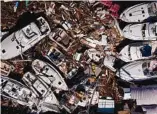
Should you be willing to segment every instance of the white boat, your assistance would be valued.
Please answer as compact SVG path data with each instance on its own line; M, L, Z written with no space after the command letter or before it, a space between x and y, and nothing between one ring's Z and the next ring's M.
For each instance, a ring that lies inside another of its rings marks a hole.
M131 63L129 63L120 68L121 69L117 71L116 75L122 79L128 81L138 81L152 79L157 78L157 60L143 60L139 61L135 61Z
M39 17L35 22L31 22L30 24L19 30L13 33L6 37L2 37L1 40L1 49L0 47L1 53L1 59L4 60L11 59L23 53L32 47L42 39L49 34L51 30L49 25L47 21L42 17Z
M38 105L38 109L39 107L41 111L44 112L49 111L60 112L59 107L58 109L59 103L56 97L52 91L51 92L51 88L49 88L45 82L41 80L38 76L36 76L33 74L29 72L27 72L24 74L22 79L25 84L37 95L40 100L40 103Z
M32 67L36 74L47 84L52 87L54 87L60 90L68 90L68 87L64 80L62 76L55 67L54 67L48 63L45 62L37 59L32 62Z
M1 86L0 85L1 89L1 95L14 101L22 105L29 106L29 107L33 107L34 104L36 106L37 105L39 101L35 94L27 87L21 83L13 79L7 77L1 76L1 84L0 82Z
M141 22L149 18L149 17L153 17L157 16L157 2L154 2L150 3L144 3L138 4L128 8L121 13L120 18L122 20L126 22Z
M132 40L157 40L157 22L155 23L150 23L134 24L130 24L124 27L126 28L123 29L123 33L124 37Z
M120 51L119 56L120 54L119 58L124 61L127 62L133 61L141 59L148 59L154 57L155 57L156 54L155 54L157 51L157 41L148 41L146 42L145 42L134 43L127 45Z

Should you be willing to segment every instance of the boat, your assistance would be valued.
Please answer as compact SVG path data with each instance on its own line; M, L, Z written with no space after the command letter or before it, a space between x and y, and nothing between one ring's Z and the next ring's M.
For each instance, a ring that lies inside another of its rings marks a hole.
M134 24L130 24L126 26L125 27L123 30L123 34L125 38L127 38L131 40L150 40L148 41L153 40L157 40L157 22L153 23L148 23Z
M144 42L132 43L128 45L127 45L120 51L119 56L120 59L126 62L127 62L143 59L148 59L156 56L157 54L157 41L146 41L148 42Z
M36 44L46 36L50 33L51 30L49 25L47 21L42 17L38 17L35 22L31 22L30 24L19 30L12 33L12 34L2 37L1 40L1 58L2 60L6 60L11 59L19 55L20 55L32 47Z
M74 42L74 41L66 32L66 31L60 28L58 28L56 29L49 34L50 41L51 40L54 42L63 49L63 50L68 51Z
M120 18L122 20L126 22L142 22L147 19L152 17L156 17L157 15L157 2L153 2L149 3L144 3L138 4L128 8L121 13Z
M59 50L56 48L52 46L49 50L44 56L54 64L57 66L58 64L62 62L62 60L64 60L65 59L65 55Z
M1 89L1 95L5 97L6 98L10 99L22 105L24 105L30 107L37 106L37 105L39 101L35 94L27 87L20 82L17 81L8 77L2 76L1 77L1 87L0 85Z
M62 76L56 68L48 63L37 59L32 62L32 67L35 72L45 83L51 87L53 87L60 90L68 90L68 87L64 80Z
M120 68L116 73L117 76L126 81L139 81L151 79L156 79L157 77L157 60L143 60L139 61L135 61L127 64Z
M41 80L37 75L36 77L33 73L29 72L26 72L23 76L22 81L23 79L23 81L36 95L40 100L40 104L39 102L38 107L42 113L43 112L49 111L58 112L56 113L60 112L59 107L59 103L56 97L52 91L51 88L49 88L45 82Z

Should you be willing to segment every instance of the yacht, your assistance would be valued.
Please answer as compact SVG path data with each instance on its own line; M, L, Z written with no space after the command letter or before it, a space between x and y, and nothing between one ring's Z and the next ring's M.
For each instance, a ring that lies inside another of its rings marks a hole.
M56 89L63 90L68 90L68 87L64 80L62 76L56 68L48 63L37 59L32 62L32 67L35 72L45 83L51 87L58 88Z
M125 27L123 30L123 34L125 38L127 38L131 40L157 40L157 22L153 23L149 23L135 24L130 24L126 26Z
M147 19L152 17L156 17L157 15L157 2L153 2L149 3L144 3L138 4L128 8L121 13L120 18L122 20L126 22L142 22Z
M157 60L143 60L139 61L135 61L127 64L120 68L116 73L117 76L126 81L139 81L151 79L156 79L157 77Z
M45 37L51 32L51 31L50 27L48 23L43 17L38 17L35 22L32 22L23 28L14 32L11 34L6 36L5 34L1 39L1 49L0 47L1 53L0 51L1 58L2 60L6 60L11 59L19 55L20 55L32 47Z
M46 85L44 81L42 81L39 77L34 75L34 74L30 72L26 72L23 76L22 81L23 79L23 81L36 95L40 100L40 104L39 102L38 107L42 113L43 112L49 111L58 112L56 113L60 112L59 107L59 103L56 97L52 91L51 88L50 88Z
M18 103L22 105L29 106L30 108L38 105L39 101L39 100L35 94L27 87L20 82L19 82L15 80L5 76L1 76L1 84L0 82L1 86L0 85L1 89L1 95Z
M120 51L119 56L120 59L126 62L127 62L143 59L149 59L156 56L157 54L157 41L146 41L148 42L144 42L132 43L128 45L127 45Z

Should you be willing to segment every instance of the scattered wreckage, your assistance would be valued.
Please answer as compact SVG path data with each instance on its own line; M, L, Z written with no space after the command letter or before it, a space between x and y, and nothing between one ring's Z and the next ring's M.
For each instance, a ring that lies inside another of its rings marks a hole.
M1 52L1 59L5 62L1 62L1 95L12 100L17 102L22 105L28 106L32 112L36 112L38 113L50 111L58 113L65 111L69 113L74 113L79 108L84 110L79 112L79 114L84 112L89 113L90 107L97 107L97 112L101 112L112 108L112 113L114 113L114 109L117 99L123 100L126 97L121 95L115 78L116 76L120 79L130 83L130 82L148 80L157 78L157 63L156 59L157 51L157 42L151 40L157 40L156 31L156 23L146 23L136 24L138 23L127 25L122 31L125 38L136 41L136 40L140 40L141 42L130 43L122 48L119 53L115 51L115 47L117 46L116 41L120 35L120 40L122 39L117 28L119 28L118 21L115 19L119 18L118 11L120 7L118 4L114 4L110 1L83 2L77 3L73 2L69 4L66 2L51 2L49 6L48 3L44 3L48 21L42 17L37 18L36 21L32 22L21 29L8 35L9 31L2 32L1 45L2 43ZM142 22L152 16L156 16L156 2L140 4L127 9L121 14L120 19L126 22ZM42 47L37 50L35 48L35 52L29 53L29 55L36 54L38 55L28 57L29 60L24 60L22 56L26 51L34 47L38 47ZM12 75L16 75L17 71L20 75L22 80L18 81L12 79ZM104 91L104 87L106 89L103 95L100 91ZM22 60L17 60L20 59L19 55L21 55ZM26 65L21 62L28 62ZM20 61L20 66L16 61ZM117 62L122 62L122 66ZM40 45L44 43L43 47ZM101 83L100 80L104 80ZM107 98L103 98L104 95ZM112 92L109 90L113 89Z

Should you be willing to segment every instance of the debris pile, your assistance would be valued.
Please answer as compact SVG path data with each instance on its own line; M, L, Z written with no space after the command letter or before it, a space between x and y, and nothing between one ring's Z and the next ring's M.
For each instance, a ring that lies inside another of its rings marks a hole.
M58 113L92 113L104 111L108 106L105 105L109 103L109 108L113 111L109 113L114 113L115 104L121 103L125 98L125 89L119 84L119 80L123 82L128 83L132 86L132 82L134 78L138 80L140 76L136 76L139 63L144 70L144 75L148 74L156 77L156 67L152 66L156 64L156 60L136 61L142 59L153 59L156 57L157 43L152 41L142 42L136 42L126 45L119 53L117 50L117 46L119 46L122 40L125 40L124 36L126 36L125 32L128 27L126 26L122 31L119 26L119 16L118 12L121 6L111 1L97 1L93 2L85 1L72 1L74 2L59 1L49 2L39 1L21 2L2 2L2 22L1 26L2 30L1 46L1 74L2 72L1 81L1 92L2 97L10 99L17 102L20 105L27 106L31 112L37 113L50 111ZM146 23L153 31L156 27L155 24ZM1 106L2 105L6 106L7 102L2 100ZM143 75L142 79L149 79L151 78ZM129 65L137 65L130 69ZM145 51L151 53L146 55ZM147 69L147 65L152 68ZM143 26L142 24L138 24L138 26Z

